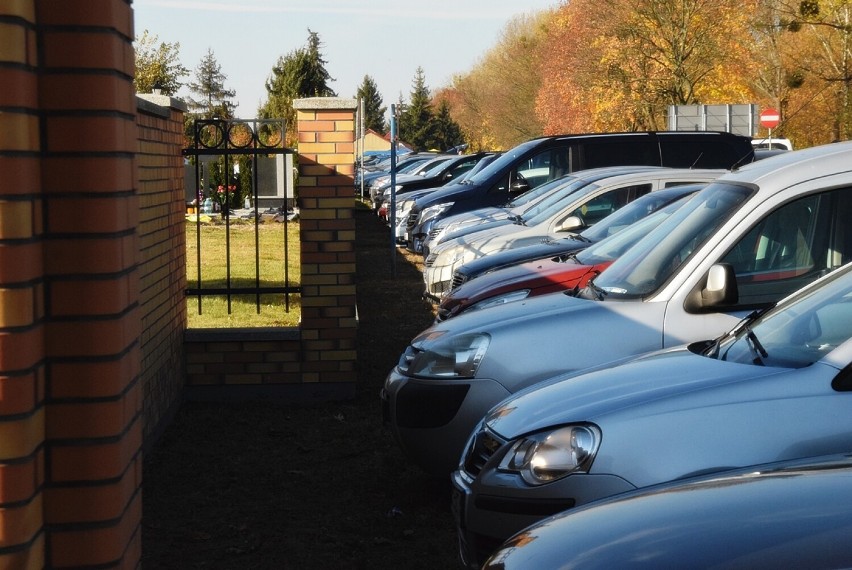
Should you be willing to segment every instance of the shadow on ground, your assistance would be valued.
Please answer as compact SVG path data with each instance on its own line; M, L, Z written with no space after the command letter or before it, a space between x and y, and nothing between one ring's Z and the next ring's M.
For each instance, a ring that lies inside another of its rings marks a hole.
M355 401L301 406L270 402L232 405L185 403L144 463L142 540L144 568L303 569L458 568L455 538L449 506L449 481L431 479L406 461L382 423L378 391L385 377L411 338L432 322L431 307L421 300L422 280L416 258L393 252L388 229L368 210L357 210L359 335L358 392Z

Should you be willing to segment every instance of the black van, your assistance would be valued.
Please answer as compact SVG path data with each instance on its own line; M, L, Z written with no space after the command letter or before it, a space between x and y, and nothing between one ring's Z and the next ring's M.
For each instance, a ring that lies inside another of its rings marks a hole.
M660 131L656 132L612 133L549 136L530 140L511 149L480 172L463 183L439 188L435 191L417 199L407 221L406 240L408 249L420 252L423 239L437 221L447 216L469 211L482 207L504 204L517 195L546 182L578 170L607 166L630 165L648 165L687 168L720 168L731 169L753 161L754 153L750 138L723 132L697 131Z

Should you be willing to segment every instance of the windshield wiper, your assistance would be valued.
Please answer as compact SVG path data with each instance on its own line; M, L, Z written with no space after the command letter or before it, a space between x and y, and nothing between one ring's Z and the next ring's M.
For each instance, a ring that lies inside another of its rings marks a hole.
M569 234L568 238L574 240L580 241L586 243L591 243L591 240L580 234L574 233L573 234Z
M764 309L754 310L741 320L731 329L714 340L712 344L704 353L704 355L713 358L718 358L721 343L728 338L737 336L744 328L747 332L747 339L751 352L756 355L755 363L762 365L760 357L767 358L768 354L749 326L752 322L769 310L770 306Z
M593 295L594 300L603 301L609 293L609 292L604 289L599 287L595 284L594 279L587 280L586 290L590 290Z
M746 327L746 341L754 357L753 363L757 365L764 366L763 358L768 358L768 354L751 328Z

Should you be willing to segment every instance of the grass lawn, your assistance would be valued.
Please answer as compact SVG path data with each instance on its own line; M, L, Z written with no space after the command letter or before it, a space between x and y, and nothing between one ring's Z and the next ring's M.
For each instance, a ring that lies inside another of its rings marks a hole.
M187 287L206 289L226 287L228 276L227 267L230 260L230 287L254 287L256 282L255 226L252 222L231 219L230 232L226 232L225 224L200 224L201 276L200 286L198 275L198 241L197 224L189 220L186 225L187 259ZM296 293L290 294L288 308L283 294L262 295L258 314L256 295L232 295L229 315L227 296L201 296L201 315L197 296L187 297L188 323L189 328L222 328L298 326L301 312L301 296ZM257 233L260 287L279 287L285 285L285 223L270 222L259 224ZM299 222L295 221L287 224L287 262L289 286L294 287L300 286Z

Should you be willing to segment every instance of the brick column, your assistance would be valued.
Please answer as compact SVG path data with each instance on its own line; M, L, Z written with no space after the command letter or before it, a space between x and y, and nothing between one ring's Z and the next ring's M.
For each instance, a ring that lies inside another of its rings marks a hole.
M298 122L299 179L298 184L301 232L302 280L302 315L301 330L303 354L302 382L339 383L341 396L354 396L357 328L355 294L354 152L356 100L331 98L311 98L294 101Z
M45 414L45 376L42 231L41 222L43 205L39 191L41 184L39 159L37 44L35 3L31 0L0 3L0 99L0 568L41 568L45 566L44 550L45 540L43 509Z
M35 0L39 53L39 85L41 188L43 210L45 362L46 366L44 524L46 539L45 563L49 567L137 567L141 558L141 517L142 429L139 372L140 353L138 202L136 190L136 101L132 86L134 67L131 0Z

